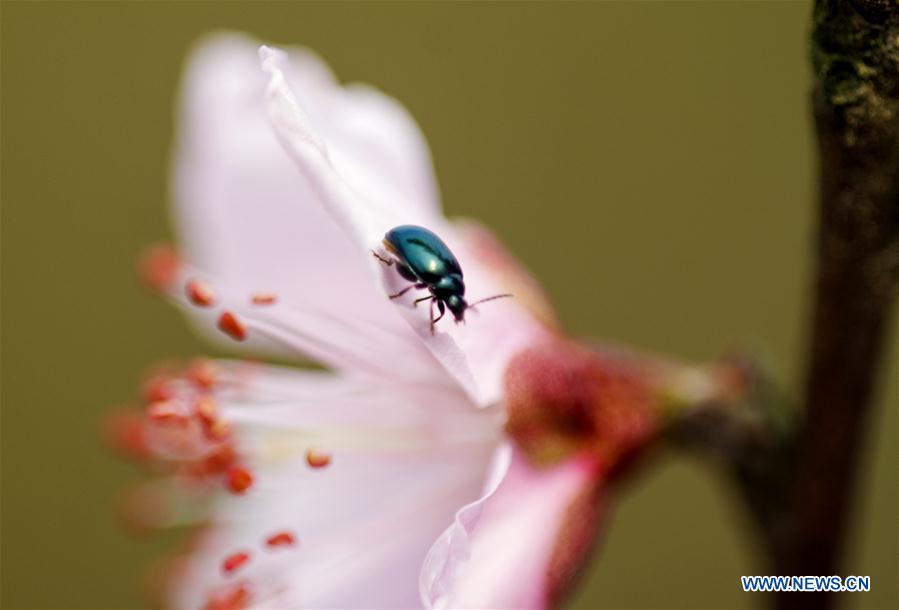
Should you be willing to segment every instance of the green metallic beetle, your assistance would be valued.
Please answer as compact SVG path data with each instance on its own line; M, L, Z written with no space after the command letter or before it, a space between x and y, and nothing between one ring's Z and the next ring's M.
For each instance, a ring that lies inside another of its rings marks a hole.
M447 308L451 311L456 322L464 321L465 312L476 305L490 300L513 296L509 294L495 295L470 304L465 299L465 286L461 266L449 247L433 232L423 227L415 225L402 225L392 229L385 234L383 241L384 248L396 258L387 259L372 251L375 257L388 266L395 265L400 276L413 283L396 294L390 295L391 299L398 298L413 289L429 289L430 295L413 301L416 305L423 301L430 301L431 306L430 319L430 327L433 335L435 325L444 315ZM435 302L439 311L439 316L434 318L433 309Z

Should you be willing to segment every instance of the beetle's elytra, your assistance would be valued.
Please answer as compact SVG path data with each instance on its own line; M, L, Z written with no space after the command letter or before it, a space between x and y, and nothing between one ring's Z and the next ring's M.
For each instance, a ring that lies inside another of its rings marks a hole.
M375 252L371 253L382 262L389 266L394 265L401 277L413 283L389 298L394 299L413 289L427 289L431 295L416 300L414 304L424 301L431 301L430 326L433 335L435 325L444 315L448 308L457 323L464 320L465 311L477 303L468 304L464 297L465 287L461 266L453 253L440 237L428 229L415 225L402 225L392 229L385 234L383 244L385 248L395 258L384 258ZM477 304L492 299L512 296L503 294L478 301ZM435 302L440 314L435 318L433 312Z

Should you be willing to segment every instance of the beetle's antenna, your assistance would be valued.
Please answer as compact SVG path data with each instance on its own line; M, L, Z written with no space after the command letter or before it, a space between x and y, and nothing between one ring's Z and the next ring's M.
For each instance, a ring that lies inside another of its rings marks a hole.
M477 312L475 305L494 300L502 298L509 298L515 296L512 294L500 294L484 298L477 301L468 305L467 309L471 309Z

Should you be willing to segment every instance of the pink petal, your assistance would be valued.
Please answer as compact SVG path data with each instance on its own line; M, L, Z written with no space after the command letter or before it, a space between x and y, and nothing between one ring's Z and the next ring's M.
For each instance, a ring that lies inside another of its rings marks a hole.
M325 307L314 299L298 296L292 301L282 299L263 305L254 304L251 293L235 290L233 285L185 264L179 268L169 294L175 304L184 309L201 332L227 348L246 348L255 353L273 353L296 360L308 357L337 370L390 379L420 382L440 386L449 382L441 367L405 325L396 328L367 316L355 315ZM213 291L215 300L213 306L199 306L190 298L188 287L198 277ZM221 327L223 314L242 329L239 337Z
M327 138L303 103L304 92L297 85L296 94L287 76L290 70L285 53L262 46L260 53L263 69L270 78L266 97L269 116L276 135L335 222L343 228L363 256L374 250L382 250L381 241L388 230L401 224L418 224L428 228L444 238L459 260L465 273L467 295L474 301L504 292L502 285L472 257L452 225L440 216L434 208L409 205L407 200L386 198L381 191L356 178L351 168L337 161ZM502 377L509 359L547 331L513 299L485 304L479 316L470 311L467 327L454 325L448 318L439 327L439 333L431 334L428 307L411 308L410 303L415 297L410 294L408 299L397 308L436 357L477 403L483 405L496 403L502 396ZM367 264L383 287L382 300L409 284L398 277L393 267L388 267L369 255Z
M279 140L334 221L344 229L357 245L366 244L369 248L379 244L386 230L404 222L431 224L440 218L439 210L429 206L416 205L414 200L392 198L385 196L389 189L376 187L371 180L357 179L365 174L365 158L349 162L327 138L319 122L314 121L307 104L302 103L311 97L301 83L291 84L289 75L292 70L287 54L282 51L263 46L258 52L264 72L270 76L266 93L266 103L269 119Z
M423 402L415 389L399 390L392 384L380 384L323 373L258 366L239 372L246 365L219 363L224 372L221 390L216 395L242 460L253 473L254 485L243 495L224 494L214 503L210 526L198 541L176 581L170 604L177 608L199 608L213 595L236 582L246 582L252 607L301 608L411 608L419 606L418 573L428 549L458 507L476 498L500 430L497 410L473 410L460 400L458 388L428 393L429 402ZM222 573L222 561L235 552L247 550L251 557L233 576ZM329 453L333 458L325 468L310 468L304 453L311 446ZM266 541L286 531L295 543L271 547Z
M492 480L481 499L461 509L451 525L430 550L421 573L421 595L426 608L481 608L534 609L551 607L563 590L589 548L596 522L599 499L595 493L596 468L588 457L576 457L558 466L546 469L538 469L529 464L518 450L506 445L499 450L494 462Z
M365 357L389 362L399 355L420 360L425 352L413 346L419 342L385 300L366 269L370 255L360 252L317 201L317 194L300 175L275 138L268 123L263 99L267 78L259 72L255 42L236 34L214 36L200 46L188 64L183 86L183 102L175 153L173 190L174 216L184 258L203 277L212 279L217 290L230 292L243 305L259 292L272 293L279 305L310 312L326 312L332 320L344 320L358 329L382 329L368 340L380 343L382 333L394 338ZM331 151L349 164L365 165L369 159L379 158L376 175L395 192L395 196L432 210L440 207L433 194L436 189L421 139L401 109L364 90L341 96L326 66L310 52L296 50L291 75L323 118L324 131L334 143ZM327 334L329 325L312 322L297 330L307 334ZM378 138L358 124L378 124ZM354 350L354 341L349 341L343 349ZM336 105L335 97L347 98Z

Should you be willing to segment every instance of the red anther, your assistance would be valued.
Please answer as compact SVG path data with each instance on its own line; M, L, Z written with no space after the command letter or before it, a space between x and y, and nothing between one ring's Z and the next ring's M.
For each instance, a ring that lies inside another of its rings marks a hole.
M235 340L242 341L246 338L246 330L243 324L238 320L234 314L229 311L225 311L220 316L218 320L218 328Z
M250 597L250 593L246 586L240 585L234 589L222 593L218 593L211 596L202 610L243 610L248 607Z
M210 426L217 421L218 415L218 409L214 399L210 396L200 396L195 403L195 411L196 415L205 426Z
M314 448L312 449L308 449L306 453L306 460L309 466L313 468L323 468L329 465L331 460L331 455L328 453Z
M219 474L227 471L234 463L236 459L236 455L233 448L229 445L222 445L207 455L203 462L204 471L208 474Z
M246 492L253 484L253 475L247 470L240 466L232 466L228 469L227 476L227 486L233 493L242 494Z
M287 546L291 546L295 544L296 540L292 533L286 531L282 531L268 537L266 540L266 545L270 547Z
M214 291L210 285L205 281L193 279L188 282L185 287L185 291L190 301L195 305L202 307L208 307L214 304L216 296Z
M170 244L155 244L145 249L138 261L138 276L147 287L155 291L163 292L169 289L175 281L181 263L178 254Z
M147 406L146 411L148 416L152 421L160 423L185 423L187 419L183 413L170 401L158 401Z
M272 293L263 292L253 294L251 298L251 302L256 305L269 305L275 303L277 299L276 295Z
M141 459L147 457L148 449L144 418L138 410L118 410L105 416L103 430L105 440L114 449L127 457L134 459Z
M221 441L227 438L231 432L231 425L229 422L219 419L217 419L207 424L204 424L204 430L208 439L212 441Z
M227 576L233 573L249 561L251 555L246 551L242 551L231 554L222 561L222 570Z
M171 379L165 376L157 375L146 380L142 386L142 393L145 399L149 402L160 402L168 400L173 397L173 392L171 388Z
M207 390L212 388L216 383L218 372L216 365L212 361L205 359L197 359L188 366L187 377L193 382L201 388Z

